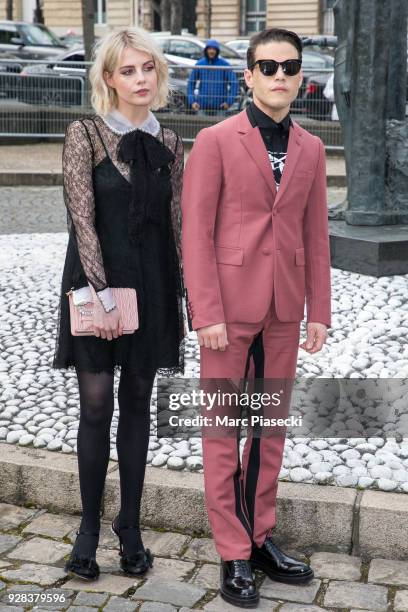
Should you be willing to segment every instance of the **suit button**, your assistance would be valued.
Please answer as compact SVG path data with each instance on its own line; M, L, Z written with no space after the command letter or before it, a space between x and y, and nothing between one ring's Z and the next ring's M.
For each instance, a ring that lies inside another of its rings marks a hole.
M271 253L270 249L266 248L262 248L262 253L265 255L270 255Z

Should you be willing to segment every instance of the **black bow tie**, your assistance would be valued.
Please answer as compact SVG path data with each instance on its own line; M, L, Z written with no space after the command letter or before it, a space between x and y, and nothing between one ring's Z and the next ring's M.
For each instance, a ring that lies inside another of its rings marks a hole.
M175 157L171 150L163 143L149 133L139 129L135 129L123 135L118 145L118 160L131 164L130 175L132 190L132 196L129 208L129 235L132 242L139 242L142 233L142 229L146 216L148 206L147 197L148 180L152 172L174 161Z

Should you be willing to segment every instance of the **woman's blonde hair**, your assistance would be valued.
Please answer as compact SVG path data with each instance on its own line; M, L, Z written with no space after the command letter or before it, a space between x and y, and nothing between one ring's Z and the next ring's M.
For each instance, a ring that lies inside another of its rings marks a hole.
M118 101L116 91L107 85L104 78L104 71L112 73L118 64L122 51L127 47L146 52L152 56L157 74L157 93L150 106L151 110L156 110L166 105L169 93L168 72L167 62L163 54L147 31L138 27L132 27L110 32L95 45L94 52L94 61L89 74L92 89L91 102L96 112L103 115L117 107Z

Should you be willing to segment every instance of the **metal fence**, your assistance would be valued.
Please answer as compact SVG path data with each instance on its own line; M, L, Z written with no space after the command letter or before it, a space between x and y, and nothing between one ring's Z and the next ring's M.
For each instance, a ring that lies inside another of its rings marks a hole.
M0 59L0 137L63 138L67 124L74 119L92 114L89 83L87 76L89 65L84 62L26 61ZM169 78L171 94L165 107L155 112L162 124L176 130L186 142L193 142L199 130L242 110L251 102L251 91L246 87L242 68L232 67L206 67L200 66L199 70L190 65L169 64ZM291 106L291 117L309 131L321 137L327 149L343 149L340 126L336 117L334 104L324 94L326 84L332 74L330 68L304 71L304 81L298 96Z

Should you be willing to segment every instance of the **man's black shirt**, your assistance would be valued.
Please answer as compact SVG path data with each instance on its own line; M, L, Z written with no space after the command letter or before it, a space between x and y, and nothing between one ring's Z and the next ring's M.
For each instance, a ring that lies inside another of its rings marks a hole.
M293 124L289 112L281 122L277 123L269 116L256 106L253 101L247 108L248 119L253 127L258 126L270 159L271 165L274 173L276 188L278 191L286 158L289 134L289 128Z

